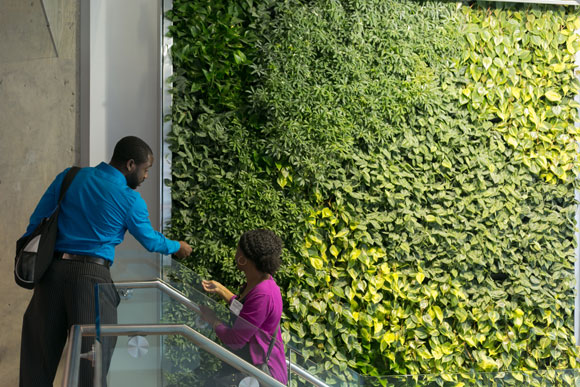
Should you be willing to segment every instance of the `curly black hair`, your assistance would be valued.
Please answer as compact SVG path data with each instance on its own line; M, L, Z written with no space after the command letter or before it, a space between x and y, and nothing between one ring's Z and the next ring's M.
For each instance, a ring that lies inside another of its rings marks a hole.
M279 268L281 264L282 240L272 231L265 229L256 229L245 232L241 237L238 244L244 256L253 262L259 271L273 275Z

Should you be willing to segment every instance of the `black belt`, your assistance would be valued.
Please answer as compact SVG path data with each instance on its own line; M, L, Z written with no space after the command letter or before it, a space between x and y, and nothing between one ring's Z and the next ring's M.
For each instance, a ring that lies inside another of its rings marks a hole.
M72 254L66 253L61 253L63 254L58 253L57 259L80 262L96 264L104 266L108 268L110 265L110 260L99 257L83 255Z

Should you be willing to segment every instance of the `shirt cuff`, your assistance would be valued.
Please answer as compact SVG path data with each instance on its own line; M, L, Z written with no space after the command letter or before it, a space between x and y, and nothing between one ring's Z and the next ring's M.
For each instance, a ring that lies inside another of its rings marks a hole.
M178 241L170 240L169 239L167 240L171 243L170 244L169 254L173 254L177 252L181 247L180 243Z
M233 300L234 300L238 297L237 295L233 295L230 299L228 303L230 305L232 304Z

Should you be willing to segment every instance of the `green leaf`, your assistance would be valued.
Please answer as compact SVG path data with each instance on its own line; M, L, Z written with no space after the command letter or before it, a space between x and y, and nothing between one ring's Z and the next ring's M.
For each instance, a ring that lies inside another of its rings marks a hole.
M550 101L553 102L557 102L561 101L562 98L560 94L552 90L545 92L545 94L546 98Z
M349 230L348 228L344 228L340 230L340 231L336 233L335 238L340 238L344 237L349 234Z
M537 370L538 368L538 366L534 359L530 357L526 357L525 362L527 366L531 369Z
M239 50L238 50L233 53L236 65L237 64L242 64L246 61L246 57L244 53Z
M508 136L507 135L506 140L512 147L517 148L518 146L518 141L514 138L510 136Z
M310 262L313 267L318 270L322 270L324 266L324 263L322 259L314 257L310 257Z
M435 305L432 308L436 316L439 321L439 322L443 322L443 313L440 307Z
M337 246L331 245L329 249L330 253L335 257L337 257L339 253L339 250L335 247Z
M488 70L490 67L492 63L492 59L489 57L484 57L482 61L483 65L485 70Z
M322 217L325 218L331 217L333 215L331 210L328 208L324 208L322 211Z
M422 283L425 277L426 276L422 273L420 272L416 274L416 280L420 283Z

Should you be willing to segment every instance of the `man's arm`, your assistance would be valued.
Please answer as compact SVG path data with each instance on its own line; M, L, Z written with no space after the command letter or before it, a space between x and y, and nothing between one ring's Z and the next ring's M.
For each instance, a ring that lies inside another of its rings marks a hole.
M156 252L164 254L174 254L179 258L184 258L190 255L192 250L190 245L183 241L175 241L167 238L162 234L154 230L150 223L148 210L143 199L139 194L132 208L127 215L126 224L129 231L141 244L147 250L151 252Z

